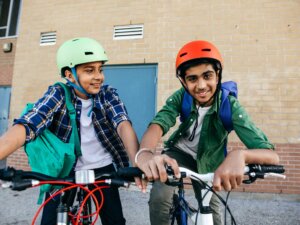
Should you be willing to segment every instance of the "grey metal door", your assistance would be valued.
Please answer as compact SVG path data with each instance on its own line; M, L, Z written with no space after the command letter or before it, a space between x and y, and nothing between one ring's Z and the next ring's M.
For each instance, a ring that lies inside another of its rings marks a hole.
M11 91L11 87L0 87L0 100L1 98L0 105L0 136L2 136L6 131L8 127L9 112L10 100ZM0 160L0 168L2 168L5 164L5 160Z

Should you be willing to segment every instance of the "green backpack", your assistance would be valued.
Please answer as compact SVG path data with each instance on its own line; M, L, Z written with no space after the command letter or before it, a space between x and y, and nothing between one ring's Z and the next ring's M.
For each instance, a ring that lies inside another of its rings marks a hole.
M77 155L81 155L79 138L78 135L76 121L76 112L74 107L71 101L70 90L64 83L58 82L59 85L64 88L67 109L71 120L72 128L72 132L69 143L66 143L62 141L48 129L38 136L32 141L24 145L24 149L28 157L29 164L32 171L38 172L47 175L55 177L63 177L68 176L76 160L75 151ZM40 188L40 193L38 201L38 204L42 203L44 193L51 190L51 185L41 185ZM33 103L28 103L22 113L22 115L32 109L34 105Z

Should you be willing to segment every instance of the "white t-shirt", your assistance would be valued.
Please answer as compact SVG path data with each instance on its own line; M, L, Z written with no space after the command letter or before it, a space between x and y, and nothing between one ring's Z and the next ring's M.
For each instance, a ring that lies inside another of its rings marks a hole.
M179 138L178 142L175 145L175 147L187 153L193 157L195 160L197 156L198 146L198 145L200 141L200 134L203 122L204 117L208 111L211 107L212 106L207 106L209 107L199 107L198 110L198 121L196 119L194 122L190 127L185 136L184 134L184 137ZM192 141L188 140L191 135L195 126L196 122L198 122L198 126L197 127L195 133L195 135Z
M89 99L87 100L79 98L82 103L82 108L80 118L80 126L81 148L82 156L79 157L76 164L75 171L89 169L94 169L106 166L112 163L113 159L110 153L106 150L102 144L98 139L92 122L92 115L88 116L88 115L92 108L92 101Z

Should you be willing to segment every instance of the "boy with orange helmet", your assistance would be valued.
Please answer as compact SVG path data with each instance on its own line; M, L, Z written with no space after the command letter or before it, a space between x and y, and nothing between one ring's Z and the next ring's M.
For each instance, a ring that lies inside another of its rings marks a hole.
M224 148L227 143L228 132L224 127L219 116L223 60L217 48L209 42L200 40L190 42L183 46L178 53L176 61L176 74L183 87L170 96L163 107L156 115L142 138L140 149L135 158L137 164L145 173L149 180L155 179L151 192L149 204L151 224L156 225L162 225L169 224L169 209L171 205L174 187L170 187L163 183L168 178L165 169L166 164L170 165L179 177L178 165L188 168L201 173L215 172L213 186L215 190L220 191L222 186L226 191L232 190L242 183L244 166L251 163L266 164L278 164L279 160L278 155L273 151L274 147L261 130L256 127L245 110L235 97L228 96L231 106L233 128L241 140L249 150L236 150L229 152L225 159ZM183 97L186 90L193 98L190 114L170 137L166 143L165 149L161 155L155 155L154 151L160 140L176 122L176 118L181 114ZM213 211L214 224L222 224L217 199L213 196L210 205ZM197 198L199 188L196 184L192 184Z

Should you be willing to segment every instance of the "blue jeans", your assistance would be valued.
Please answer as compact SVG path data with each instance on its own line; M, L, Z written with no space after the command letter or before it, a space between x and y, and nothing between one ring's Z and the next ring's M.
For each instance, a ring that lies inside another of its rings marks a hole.
M109 187L111 188L106 188L102 189L104 197L104 203L99 214L103 225L125 225L126 221L123 215L122 208L118 188L114 187ZM52 199L49 203L45 205L42 216L41 225L57 225L57 217L56 210L59 204L59 200L60 196L56 196L56 198ZM103 173L115 171L113 164L100 168L96 169L94 171ZM96 191L95 194L99 203L101 200L100 193ZM46 199L51 195L47 192ZM88 187L90 190L94 187L92 185Z

